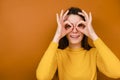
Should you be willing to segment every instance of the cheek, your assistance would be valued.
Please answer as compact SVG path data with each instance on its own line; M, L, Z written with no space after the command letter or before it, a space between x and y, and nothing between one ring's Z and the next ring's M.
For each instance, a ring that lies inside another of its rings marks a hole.
M85 35L81 32L77 33L82 37Z
M84 36L84 34L80 34L79 40L82 41Z
M70 40L71 42L70 34L70 33L66 35L66 36L69 42Z
M81 38L85 37L84 36L84 34L82 33L80 33Z

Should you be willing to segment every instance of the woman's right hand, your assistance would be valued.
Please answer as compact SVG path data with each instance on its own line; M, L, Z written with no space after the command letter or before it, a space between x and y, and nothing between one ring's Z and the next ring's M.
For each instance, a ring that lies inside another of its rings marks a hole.
M69 11L67 11L64 13L62 9L59 17L58 12L56 15L57 23L58 25L55 36L54 35L53 42L54 42L58 43L61 38L62 38L67 34L72 31L72 27L70 23L68 22L70 21L66 21L67 15Z

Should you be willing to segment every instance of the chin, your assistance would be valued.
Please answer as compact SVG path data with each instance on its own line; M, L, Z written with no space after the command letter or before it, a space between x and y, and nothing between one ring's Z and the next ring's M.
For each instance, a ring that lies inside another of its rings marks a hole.
M69 41L70 44L80 44L81 42L82 41L77 41L73 40L75 41Z
M80 44L82 40L82 37L80 36L77 38L75 38L71 37L73 38L69 37L69 43L72 44Z

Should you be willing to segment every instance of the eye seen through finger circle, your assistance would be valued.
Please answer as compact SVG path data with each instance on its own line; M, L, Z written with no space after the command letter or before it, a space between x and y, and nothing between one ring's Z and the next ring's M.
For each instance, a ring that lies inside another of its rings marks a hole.
M67 24L65 24L65 28L66 30L72 27L71 25Z
M84 28L86 26L82 23L80 23L80 25L79 23L77 27L82 28Z

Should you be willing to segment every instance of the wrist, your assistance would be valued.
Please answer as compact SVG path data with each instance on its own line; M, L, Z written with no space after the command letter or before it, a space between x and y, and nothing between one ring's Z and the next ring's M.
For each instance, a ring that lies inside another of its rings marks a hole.
M91 38L94 42L97 38L98 40L98 35L95 33L94 32L91 36Z
M55 35L52 41L56 43L59 43L59 39L60 40L58 35Z
M59 43L59 40L54 38L52 41L56 43Z

